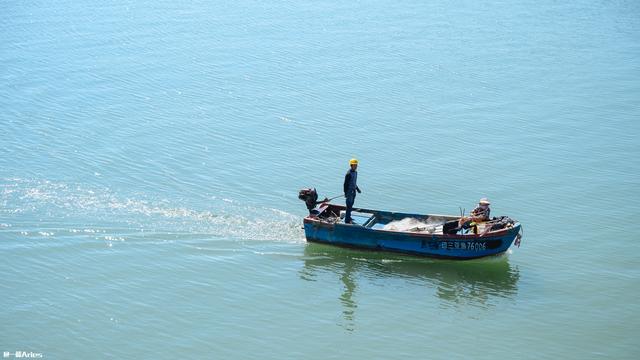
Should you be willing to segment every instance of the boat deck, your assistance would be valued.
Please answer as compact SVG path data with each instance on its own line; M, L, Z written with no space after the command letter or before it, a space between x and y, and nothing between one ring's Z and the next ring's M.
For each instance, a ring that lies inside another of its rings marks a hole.
M446 216L413 216L409 215L405 217L399 216L388 217L388 214L374 212L354 211L351 216L353 224L362 226L376 230L381 230L399 232L424 233L433 234L443 234L443 225L445 221L451 220L452 217ZM477 223L477 230L478 234L482 234L491 223ZM345 210L340 210L338 218L334 219L338 222L344 221ZM471 229L465 229L458 232L459 235L471 233Z

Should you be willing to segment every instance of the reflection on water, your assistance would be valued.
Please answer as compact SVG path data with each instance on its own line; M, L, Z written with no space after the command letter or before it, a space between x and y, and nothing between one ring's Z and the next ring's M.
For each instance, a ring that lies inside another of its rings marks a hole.
M353 264L346 264L341 275L341 280L344 285L344 289L340 297L340 300L343 306L343 316L347 325L347 330L353 330L353 326L355 322L354 316L357 305L353 297L354 293L356 289L356 283L354 277L356 275L354 269L355 271Z
M358 282L375 281L381 279L400 279L412 284L430 287L445 307L472 306L485 309L494 305L498 300L515 296L519 277L518 269L510 265L506 256L464 261L442 260L399 255L380 252L360 251L319 244L307 244L304 253L304 266L299 276L305 280L314 281L319 273L331 272L337 275L345 286L339 299L343 307L343 315L349 331L354 329L357 304L354 295L358 287Z

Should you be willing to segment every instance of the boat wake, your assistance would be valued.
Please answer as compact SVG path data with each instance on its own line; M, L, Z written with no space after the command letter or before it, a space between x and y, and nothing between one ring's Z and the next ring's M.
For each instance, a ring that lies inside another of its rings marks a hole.
M232 200L216 197L206 204L207 209L197 209L193 206L181 206L170 200L154 198L142 195L126 196L118 194L108 188L98 188L75 184L60 183L48 181L17 179L1 179L0 184L0 216L4 218L3 222L9 227L14 223L20 223L32 228L48 223L60 227L68 228L66 233L90 223L94 227L127 229L130 233L143 232L148 235L156 234L199 234L199 236L244 240L261 240L295 242L304 242L304 234L300 227L300 220L298 216L277 209L240 204ZM32 224L25 224L29 219L34 219Z

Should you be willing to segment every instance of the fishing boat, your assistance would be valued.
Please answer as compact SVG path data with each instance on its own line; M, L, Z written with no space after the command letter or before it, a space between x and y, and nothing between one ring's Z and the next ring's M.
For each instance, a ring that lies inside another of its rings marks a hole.
M299 198L307 203L310 214L303 219L306 241L348 247L393 252L438 258L461 259L471 259L503 254L514 243L519 246L522 233L520 223L508 217L504 216L476 224L468 228L458 226L461 216L455 216L428 214L415 214L358 208L354 208L352 214L352 223L346 224L343 219L346 207L325 201L318 204L313 200L315 189L302 189L299 194Z

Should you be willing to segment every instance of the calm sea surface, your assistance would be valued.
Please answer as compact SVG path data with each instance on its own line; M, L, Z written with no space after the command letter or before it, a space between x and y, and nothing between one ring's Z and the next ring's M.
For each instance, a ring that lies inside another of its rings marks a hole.
M640 355L640 211L640 4L636 1L272 1L3 1L0 11L0 352L30 351L51 359L141 358L146 359L452 359L638 359ZM492 215L508 215L521 221L525 231L522 245L497 258L460 262L425 259L307 244L300 224L307 210L297 198L298 188L314 186L322 196L339 196L350 157L360 159L359 184L363 191L355 205L398 211L455 214L486 196L492 200Z

